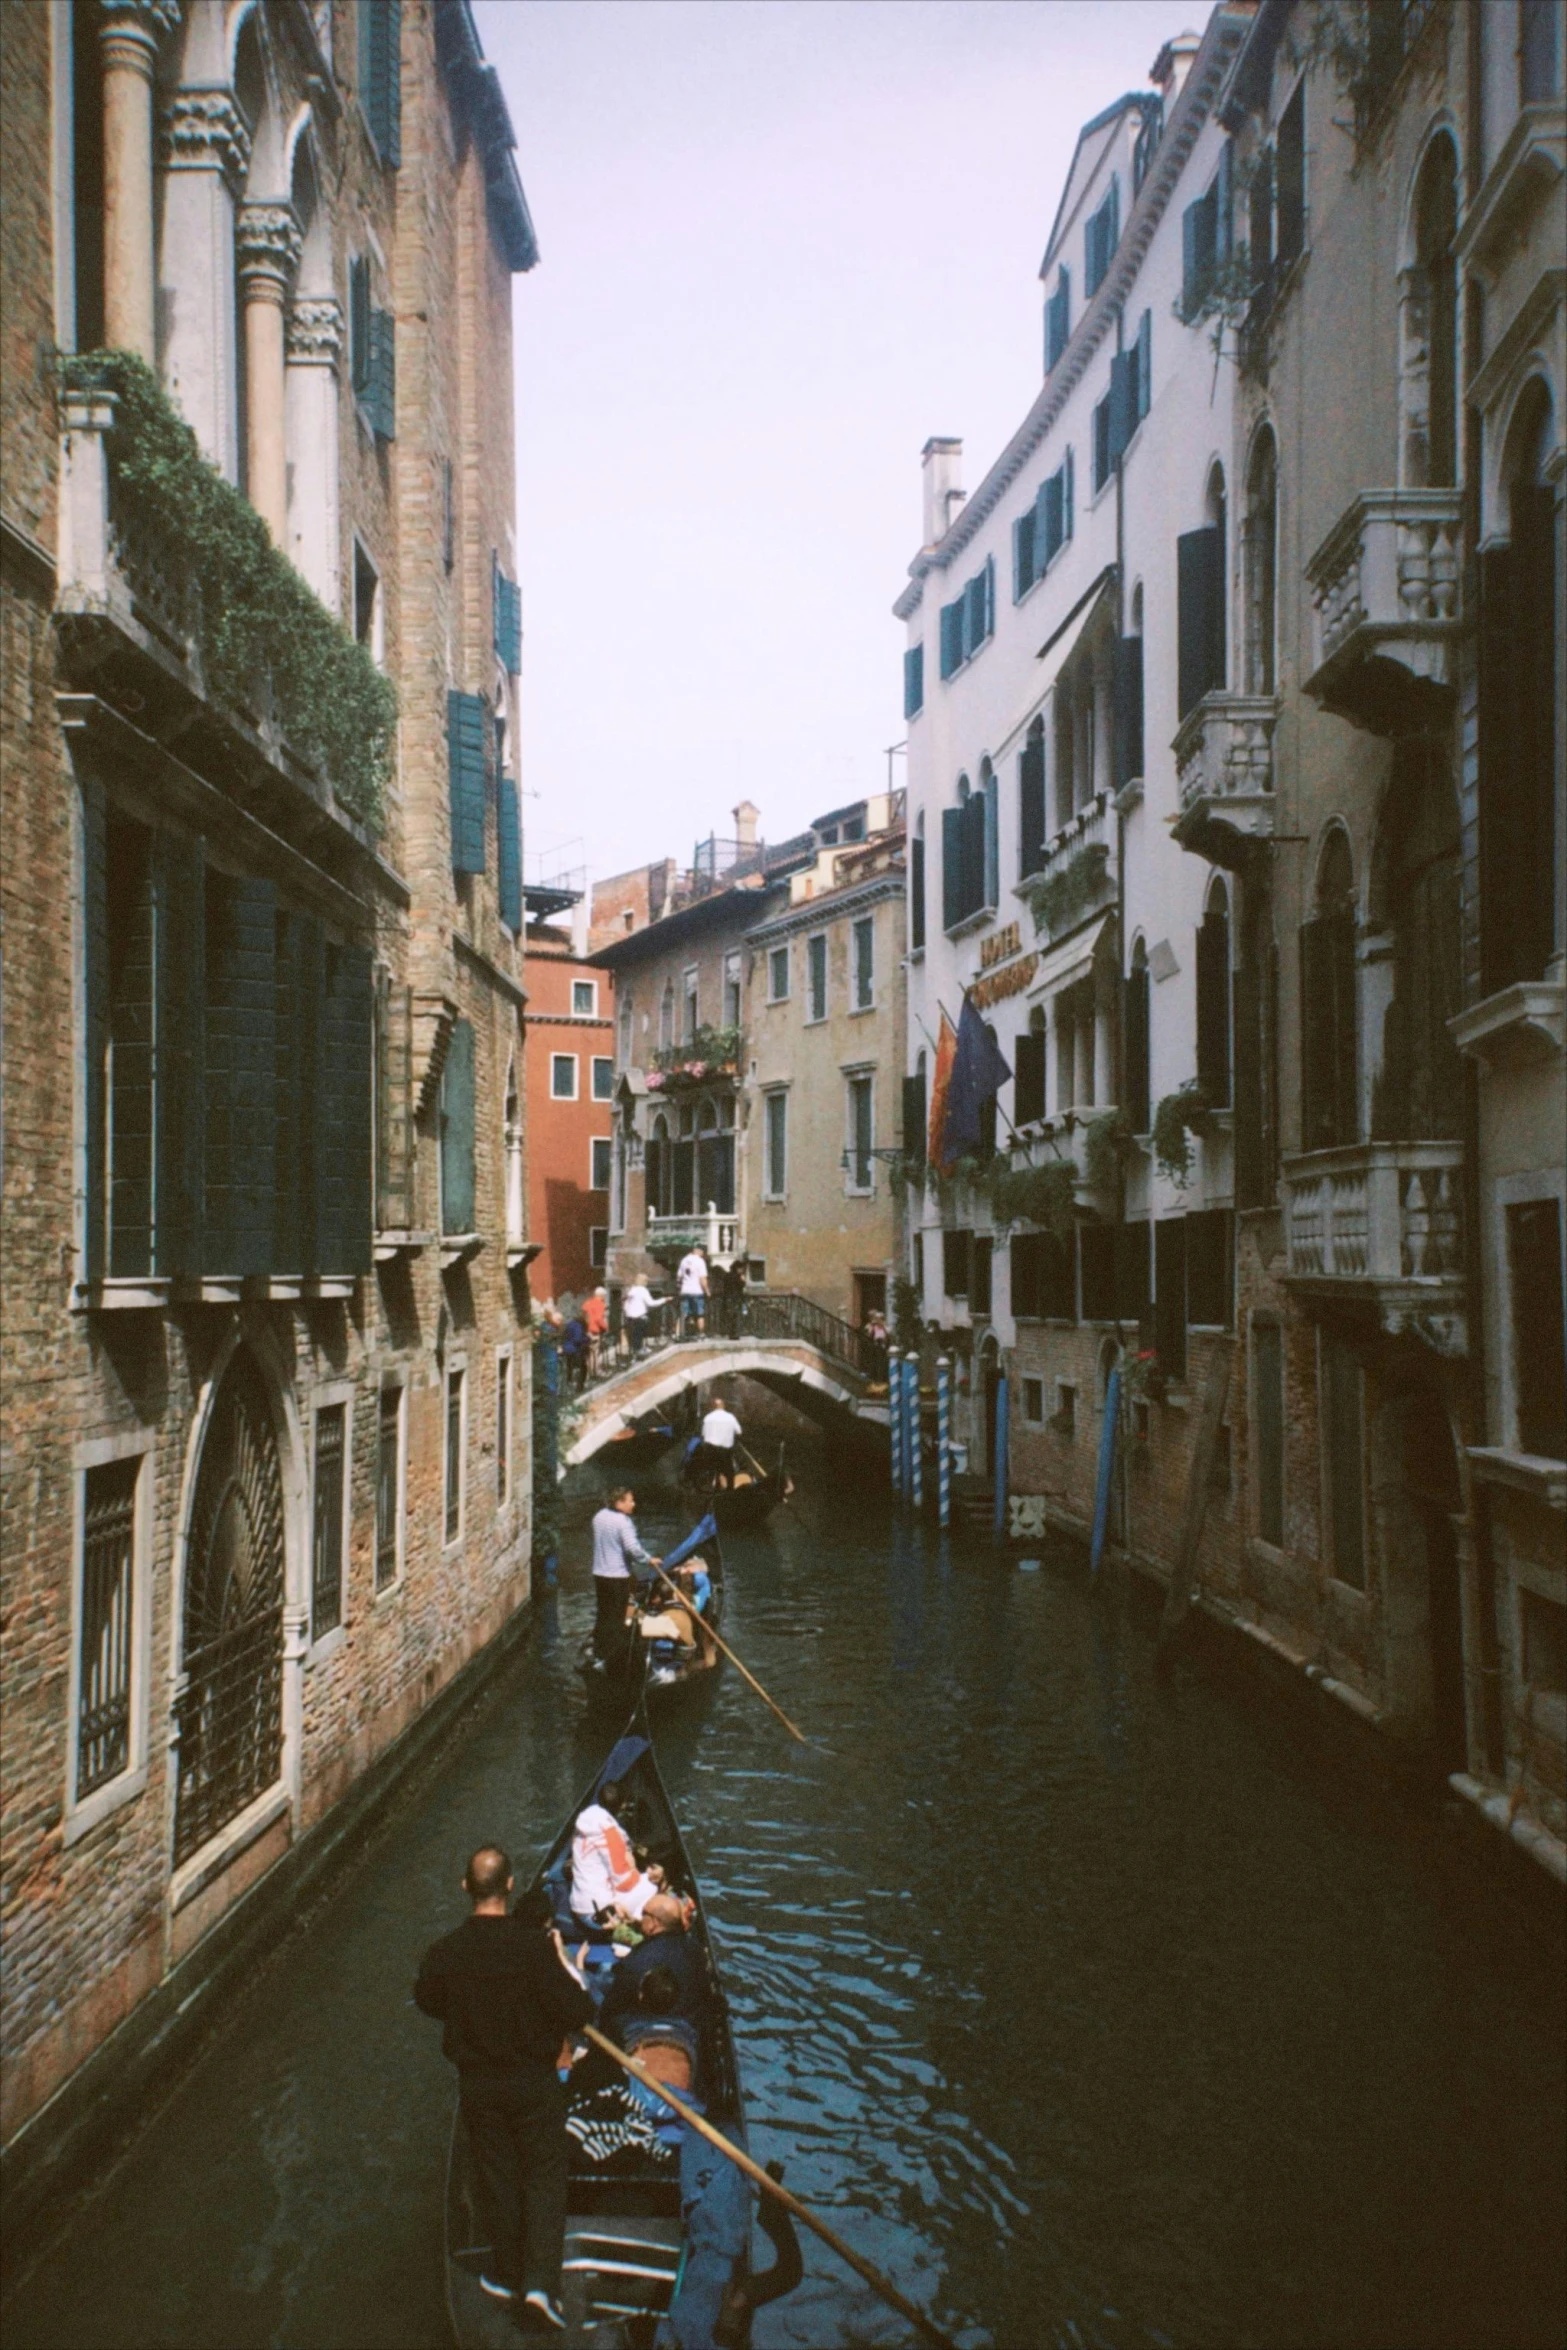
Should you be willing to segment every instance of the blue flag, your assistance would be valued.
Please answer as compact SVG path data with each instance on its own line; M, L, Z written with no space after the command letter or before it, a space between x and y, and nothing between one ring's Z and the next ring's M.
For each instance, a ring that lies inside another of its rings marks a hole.
M948 1088L943 1158L949 1164L980 1139L982 1107L997 1096L1000 1086L1010 1080L1012 1072L968 994L964 996L958 1026L956 1053Z

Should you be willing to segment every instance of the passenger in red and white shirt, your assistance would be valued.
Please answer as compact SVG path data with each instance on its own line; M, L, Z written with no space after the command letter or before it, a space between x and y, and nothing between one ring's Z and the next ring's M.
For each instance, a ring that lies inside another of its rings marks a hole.
M686 1905L664 1888L663 1870L641 1871L626 1835L610 1806L619 1796L619 1787L610 1783L599 1791L608 1800L588 1804L576 1819L572 1852L571 1906L574 1915L585 1920L601 1919L606 1913L617 1913L635 1923L648 1915L664 1930L685 1923Z

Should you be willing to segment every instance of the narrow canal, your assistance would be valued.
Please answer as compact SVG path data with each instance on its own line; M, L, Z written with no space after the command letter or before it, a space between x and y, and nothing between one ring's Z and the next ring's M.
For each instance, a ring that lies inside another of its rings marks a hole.
M970 2346L1318 2345L1523 2350L1563 2339L1564 1986L1552 1905L1476 1862L1455 1821L1328 1769L1257 1697L1192 1663L1156 1683L1146 1599L1064 1553L1031 1572L899 1528L874 1484L826 1482L818 1466L768 1532L729 1545L729 1636L817 1745L798 1749L729 1669L661 1737L661 1759L722 1939L758 2149L786 2160L788 2180ZM590 1610L578 1511L562 1593L433 1781L407 1799L350 1876L261 1972L219 2039L7 2309L7 2350L286 2345L289 2350L437 2350L447 2340L438 2254L450 2077L407 1992L419 1947L458 1915L457 1873L472 1843L499 1834L528 1867L598 1758L573 1666ZM758 2347L900 2344L904 2327L809 2238L805 2286L757 2319Z

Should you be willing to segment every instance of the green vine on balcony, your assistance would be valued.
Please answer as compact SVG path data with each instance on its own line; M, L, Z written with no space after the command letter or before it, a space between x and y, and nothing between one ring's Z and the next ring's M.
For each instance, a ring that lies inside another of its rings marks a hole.
M652 1058L653 1070L666 1080L700 1082L710 1077L738 1070L743 1044L742 1032L737 1026L723 1027L703 1025L686 1041L655 1049Z
M1088 1189L1101 1193L1111 1193L1119 1190L1123 1162L1132 1140L1131 1123L1124 1112L1107 1111L1087 1122L1085 1133L1084 1168L1083 1180Z
M1206 1133L1211 1125L1211 1106L1201 1087L1191 1080L1173 1094L1162 1097L1156 1108L1152 1129L1153 1150L1158 1167L1175 1184L1183 1189L1189 1180L1192 1160L1190 1137Z
M1063 868L1036 884L1033 890L1036 935L1059 935L1074 926L1086 915L1104 889L1109 850L1105 843L1092 843L1079 850Z
M62 356L60 377L67 392L113 394L117 412L106 442L116 498L134 529L139 515L159 537L175 536L202 591L197 603L200 659L207 688L220 701L247 706L263 673L270 677L274 714L289 747L318 769L350 815L378 830L393 762L398 697L390 680L322 604L271 539L256 510L211 465L144 360L129 351L101 350Z
M1026 1223L1052 1231L1064 1239L1071 1231L1075 1222L1076 1168L1069 1160L1054 1160L1038 1166L1012 1167L1005 1158L996 1158L989 1169L987 1188L993 1221L998 1226Z

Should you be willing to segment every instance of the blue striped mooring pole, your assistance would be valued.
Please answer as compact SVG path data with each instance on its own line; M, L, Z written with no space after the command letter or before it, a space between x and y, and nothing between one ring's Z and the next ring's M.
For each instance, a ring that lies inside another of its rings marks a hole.
M911 1349L905 1361L905 1377L907 1384L907 1439L909 1447L909 1497L916 1511L923 1507L923 1472L920 1385L920 1359L918 1353Z
M894 1492L902 1493L902 1472L901 1431L902 1403L901 1355L897 1347L888 1347L888 1395L891 1481Z
M948 1528L950 1521L950 1495L951 1473L950 1446L950 1359L945 1354L938 1356L936 1366L938 1510L939 1527Z

